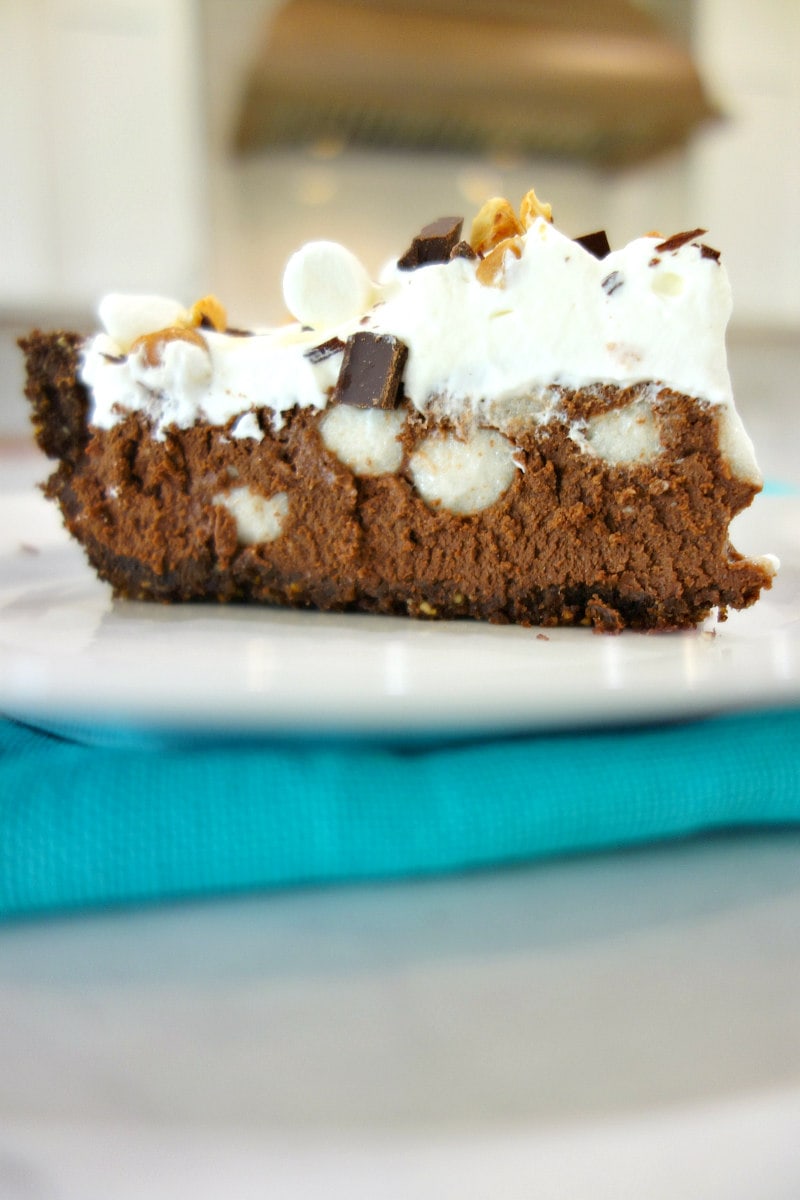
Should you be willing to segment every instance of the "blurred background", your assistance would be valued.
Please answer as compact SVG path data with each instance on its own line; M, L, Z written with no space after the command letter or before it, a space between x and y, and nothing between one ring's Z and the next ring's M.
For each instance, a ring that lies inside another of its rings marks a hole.
M800 329L800 241L796 234L800 175L800 5L794 0L599 0L549 5L533 0L497 0L489 8L472 0L1 0L0 5L0 76L5 118L0 131L4 181L0 199L0 433L20 434L26 429L14 336L33 323L62 322L89 330L98 298L109 289L161 292L186 300L214 290L238 325L282 320L280 279L287 255L309 237L329 237L347 243L374 273L426 221L450 212L471 217L486 196L503 193L517 203L531 185L553 205L558 226L575 236L604 226L614 246L653 229L665 234L701 225L724 254L736 296L733 338L765 334L783 344Z

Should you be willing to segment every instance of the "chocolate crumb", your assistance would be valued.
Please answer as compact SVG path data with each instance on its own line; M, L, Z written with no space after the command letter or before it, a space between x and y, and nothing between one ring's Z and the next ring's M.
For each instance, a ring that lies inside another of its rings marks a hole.
M707 230L700 228L675 234L659 244L655 248L658 253L665 253L677 250L686 244L705 234Z
M617 634L621 633L625 626L625 622L619 611L594 594L586 604L586 615L595 633Z
M624 276L618 271L614 271L604 278L601 285L606 294L610 296L624 284Z
M344 349L344 357L334 393L334 401L363 408L393 409L397 404L402 376L408 352L407 346L400 340L390 335L379 335L367 332L357 332L348 339Z
M451 259L460 257L472 260L477 259L478 256L476 252L466 240L459 240L451 251L449 257Z
M115 355L103 352L101 352L101 357L105 359L107 362L120 364L125 361L125 355Z
M227 336L238 337L250 337L254 336L253 331L232 327L225 328L225 333Z
M398 261L398 267L403 270L408 270L432 263L447 262L460 237L463 224L462 217L443 217L425 226L414 238L410 247Z
M721 252L703 243L699 243L699 249L700 247L702 257L711 259L718 263L720 262L721 256Z
M605 230L600 230L572 239L599 260L603 259L610 253L611 249L609 241Z
M345 343L338 337L334 337L304 352L304 356L314 365L316 365L335 355L344 351L345 347Z
M536 636L536 640L539 640L548 642L551 640L548 635L540 632Z
M662 260L659 256L653 256L649 261L649 266L652 267L659 265Z

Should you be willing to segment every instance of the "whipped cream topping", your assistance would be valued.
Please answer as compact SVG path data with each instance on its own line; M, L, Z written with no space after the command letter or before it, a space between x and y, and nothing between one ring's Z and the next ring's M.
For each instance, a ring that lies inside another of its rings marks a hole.
M732 397L723 340L732 305L726 270L693 243L659 256L660 238L641 238L599 260L539 217L523 235L520 256L507 249L499 286L485 286L477 279L475 261L461 258L407 272L390 269L382 279L386 301L371 314L370 327L399 336L410 348L403 386L414 404L423 411L434 398L444 398L452 417L460 407L486 399L512 397L552 384L577 389L598 382L624 386L650 380L713 403L726 403ZM665 291L661 283L666 272L679 282Z
M411 405L468 429L505 404L516 421L543 422L556 414L559 387L576 389L602 383L623 387L651 381L720 407L721 446L737 476L759 480L752 445L733 406L724 339L732 304L725 267L694 241L666 250L658 237L644 237L600 260L538 216L502 256L499 270L489 285L477 273L482 260L459 257L405 271L392 263L374 285L351 251L330 242L311 243L291 258L284 279L284 297L296 323L244 336L202 328L199 332L206 348L180 336L165 343L156 355L140 346L136 339L185 319L185 308L157 297L106 297L99 312L106 331L86 343L81 374L93 398L92 423L109 429L129 411L148 414L158 438L171 423L183 429L201 419L222 427L240 416L232 436L259 437L253 409L267 409L278 429L290 408L326 409L342 365L342 343L359 328L396 337L409 347L402 388ZM575 436L593 452L613 462L634 461L658 452L651 419L638 410L631 420L616 418ZM349 458L358 457L348 430ZM364 433L374 439L375 421Z

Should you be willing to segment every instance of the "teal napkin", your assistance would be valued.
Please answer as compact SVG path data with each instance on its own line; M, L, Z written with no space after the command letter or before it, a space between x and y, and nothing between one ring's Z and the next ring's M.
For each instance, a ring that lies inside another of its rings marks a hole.
M800 822L800 708L731 716L655 727L520 737L415 748L306 742L175 745L146 749L121 738L119 746L81 744L0 719L0 916L350 880L381 879L455 871L690 835L700 831Z

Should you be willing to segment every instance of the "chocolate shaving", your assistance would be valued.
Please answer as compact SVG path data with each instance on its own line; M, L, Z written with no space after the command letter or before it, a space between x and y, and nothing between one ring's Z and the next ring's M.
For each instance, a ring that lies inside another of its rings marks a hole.
M235 337L251 337L255 335L252 330L247 330L234 327L227 327L224 333L228 336Z
M716 262L719 263L721 256L721 252L703 243L699 243L699 247L701 251L701 257L712 259Z
M121 363L125 361L125 355L117 355L101 352L101 357L110 363Z
M304 352L304 356L314 365L316 365L335 355L345 350L345 344L339 337L334 337Z
M677 250L686 244L705 234L707 230L700 228L675 234L655 247L657 253L665 253Z
M601 230L581 236L573 240L599 260L601 260L609 254L611 249L605 230Z
M400 340L390 335L380 335L369 332L357 332L348 339L344 349L344 357L334 393L334 401L362 408L393 409L397 404L402 376L408 352L407 346Z
M648 265L651 267L655 267L663 260L658 256L653 256L649 261Z
M620 271L614 271L607 275L603 280L601 285L606 294L610 296L624 284L624 278Z
M414 238L410 247L398 261L398 268L408 270L432 263L446 262L459 240L463 224L463 217L443 217L425 226Z
M476 259L478 256L476 252L471 246L469 242L465 240L459 240L451 251L449 256L450 260L460 257L471 260Z

